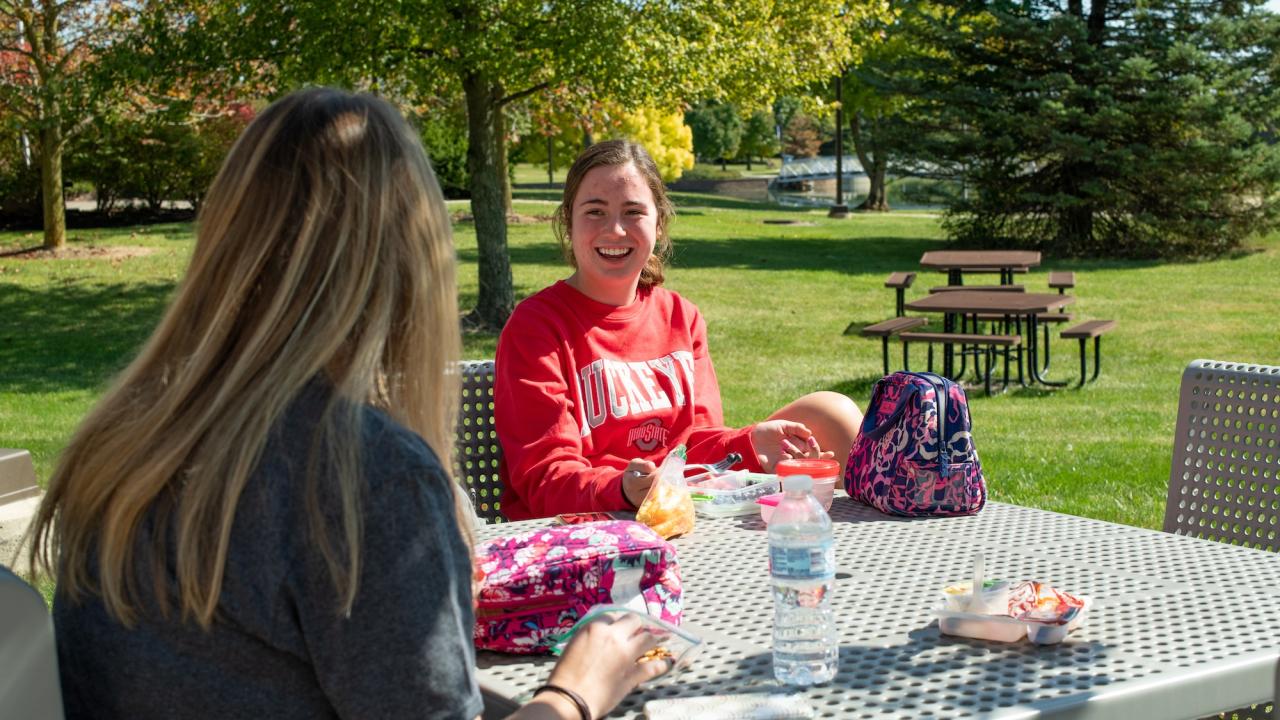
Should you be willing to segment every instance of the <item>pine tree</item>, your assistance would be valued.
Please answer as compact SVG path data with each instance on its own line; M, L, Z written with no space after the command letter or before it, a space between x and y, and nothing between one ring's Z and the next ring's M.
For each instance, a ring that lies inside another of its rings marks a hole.
M944 223L949 235L969 245L1039 248L1060 255L1152 256L1205 256L1232 250L1251 234L1277 226L1280 183L1280 146L1270 142L1280 116L1280 100L1272 86L1280 23L1255 0L1225 3L1190 0L1092 0L1067 0L1065 9L1047 0L976 2L941 0L929 14L916 2L908 27L921 51L901 60L894 89L913 101L910 129L895 140L938 172L967 182L970 192L949 209Z

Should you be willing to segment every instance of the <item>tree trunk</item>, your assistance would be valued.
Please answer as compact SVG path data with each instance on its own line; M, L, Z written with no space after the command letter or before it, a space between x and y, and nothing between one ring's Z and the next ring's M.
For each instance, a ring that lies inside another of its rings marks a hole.
M65 201L63 188L62 157L64 147L60 123L53 119L40 133L41 143L41 187L43 218L43 248L57 251L66 245L66 230ZM52 100L53 112L57 113L57 102ZM45 117L57 118L56 114Z
M747 172L751 172L752 168L752 159L750 154L745 155L746 163L746 168Z
M873 160L872 167L867 171L870 183L868 194L864 201L857 206L857 210L865 211L888 212L890 208L887 198L887 190L885 181L886 171L886 164L882 156L878 156Z
M720 161L722 172L727 172L727 162L725 158L721 156Z
M502 190L504 214L509 217L513 214L512 205L512 186L507 154L507 125L504 109L500 104L492 114L494 126L493 132L497 149L496 155L498 166L497 170L502 184ZM494 91L499 98L503 90L499 87Z
M468 326L495 332L502 328L514 307L513 281L508 250L506 215L503 198L503 182L500 174L499 141L494 132L497 124L493 115L500 112L500 89L482 73L468 73L462 77L468 112L468 162L472 212L477 236L479 289L477 304L467 317Z
M869 135L862 132L861 112L854 111L850 113L850 128L856 154L869 180L869 189L867 197L854 209L862 211L886 212L890 209L887 199L886 177L887 161L874 140L876 122L872 122L872 131Z

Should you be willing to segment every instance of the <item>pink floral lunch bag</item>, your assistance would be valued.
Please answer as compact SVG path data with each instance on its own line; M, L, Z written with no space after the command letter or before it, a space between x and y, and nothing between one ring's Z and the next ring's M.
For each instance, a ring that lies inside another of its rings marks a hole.
M980 462L972 441L970 416L964 390L956 383L930 372L896 372L877 381L859 434L846 462L845 487L850 496L887 514L903 516L953 516L977 514L984 506L987 494Z
M474 641L477 648L512 653L528 654L548 652L555 641L595 605L609 603L645 609L649 615L677 625L681 619L681 580L674 547L645 525L631 521L606 521L572 525L547 527L482 543L476 547L476 567L484 577L476 598Z

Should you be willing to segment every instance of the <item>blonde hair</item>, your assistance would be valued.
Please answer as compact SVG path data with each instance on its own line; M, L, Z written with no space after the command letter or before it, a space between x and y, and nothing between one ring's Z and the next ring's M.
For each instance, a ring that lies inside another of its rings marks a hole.
M652 193L657 214L657 234L654 252L647 260L639 279L639 287L661 286L664 281L665 265L671 254L671 244L667 229L675 212L655 163L642 145L628 140L608 140L590 146L580 153L567 174L562 199L552 216L553 230L560 244L566 261L576 269L577 264L572 247L572 205L582 182L588 172L594 168L633 165L644 179Z
M323 376L334 394L316 423L304 489L310 529L334 581L337 612L349 613L357 593L362 529L361 407L369 402L426 439L446 468L450 467L459 347L452 241L441 194L416 134L396 110L382 99L330 89L310 89L289 95L268 107L240 136L208 192L198 220L197 241L187 273L155 333L79 427L60 459L32 528L32 569L58 573L58 590L74 600L96 592L114 616L129 625L144 594L151 594L163 614L169 611L166 560L176 571L176 596L182 615L208 627L216 611L237 504L275 423L312 377ZM454 483L455 513L469 546L472 513L463 491ZM319 506L321 493L341 498L340 528L329 528ZM152 512L154 524L148 548L137 545L139 525ZM150 561L153 587L141 588L134 563Z

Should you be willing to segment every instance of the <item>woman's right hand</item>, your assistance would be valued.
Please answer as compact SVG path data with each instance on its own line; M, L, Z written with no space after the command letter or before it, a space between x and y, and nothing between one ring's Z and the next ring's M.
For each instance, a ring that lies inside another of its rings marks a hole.
M547 682L577 693L586 701L593 718L603 717L639 684L656 677L670 669L669 660L659 659L640 662L640 657L660 644L658 638L648 632L638 617L628 614L621 617L604 616L588 624L575 633ZM554 692L542 692L534 700L562 703L564 699Z
M651 461L640 459L632 459L623 473L622 488L625 497L633 506L638 508L647 495L651 486L657 479L658 467Z

